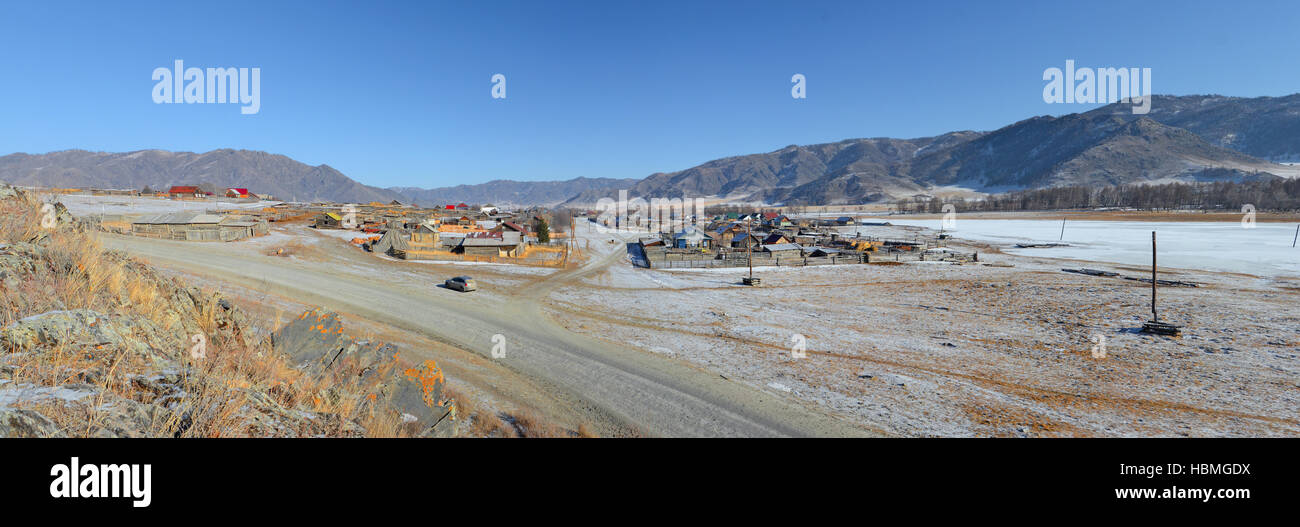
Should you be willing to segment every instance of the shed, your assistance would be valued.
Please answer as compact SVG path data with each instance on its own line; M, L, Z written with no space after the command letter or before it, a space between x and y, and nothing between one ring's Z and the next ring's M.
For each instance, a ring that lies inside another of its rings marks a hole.
M380 239L371 245L370 250L379 253L400 256L411 248L406 238L399 230L391 229L385 232Z
M779 244L768 244L762 245L761 251L775 255L782 255L802 252L799 245L792 243L781 243Z
M148 216L137 219L132 222L132 234L139 236L163 239L194 241L220 241L241 238L224 236L220 224L223 218L216 215L188 212L174 212L170 213Z
M805 255L812 257L821 257L838 256L842 251L838 249L823 247L810 247L805 249Z

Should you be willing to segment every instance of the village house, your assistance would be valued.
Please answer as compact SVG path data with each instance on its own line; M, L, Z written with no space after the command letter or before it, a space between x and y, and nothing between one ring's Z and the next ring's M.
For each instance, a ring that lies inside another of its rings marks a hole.
M751 249L761 244L762 233L754 233L742 232L734 235L730 244L731 248Z
M687 226L681 231L672 235L672 247L681 249L692 248L696 248L707 249L712 245L713 238L709 235L692 226Z
M230 198L258 198L255 194L251 193L247 188L227 188L225 191L225 197Z
M411 244L413 248L418 247L429 247L431 250L440 246L440 231L434 226L427 223L422 223L411 229Z
M342 218L339 214L330 212L317 215L315 219L315 227L319 229L338 229L342 227Z
M168 192L169 197L174 198L203 198L206 194L196 186L172 186Z
M503 221L491 230L491 232L503 232L507 231L518 232L521 236L525 236L528 234L528 230L525 226L509 221Z
M745 230L744 226L737 222L731 222L726 225L716 229L713 235L714 243L719 246L733 246L732 242L736 236L745 234Z
M794 223L789 218L784 215L773 213L763 213L763 224L772 228L793 227Z
M772 232L763 239L762 244L767 245L771 245L792 243L792 240L783 233L779 232Z
M453 252L459 254L478 256L507 257L513 257L517 256L521 240L520 234L513 232L478 232L467 234Z

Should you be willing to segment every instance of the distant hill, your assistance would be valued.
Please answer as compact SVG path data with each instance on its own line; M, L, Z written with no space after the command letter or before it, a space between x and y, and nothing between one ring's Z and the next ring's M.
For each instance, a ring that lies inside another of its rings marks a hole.
M1150 113L1144 116L1134 116L1125 105L1110 105L1085 114L1110 114L1128 120L1145 117L1169 126L1185 129L1199 136L1214 145L1235 150L1251 156L1274 162L1300 162L1300 93L1287 96L1246 98L1211 95L1176 96L1154 96Z
M285 156L256 151L224 149L201 153L148 150L124 153L108 153L71 150L34 155L21 153L0 157L0 179L16 185L69 188L88 188L140 189L146 186L163 191L171 185L208 184L219 189L230 187L248 188L258 194L269 194L284 200L324 200L361 203L375 201L406 200L404 196L392 191L360 184L327 165L309 166Z
M990 132L955 132L925 139L857 139L826 144L789 146L773 152L723 158L677 172L654 174L629 188L630 197L702 197L776 204L824 204L878 202L927 193L937 188L952 187L988 192L1070 185L1105 185L1184 180L1241 180L1297 174L1297 169L1269 161L1293 161L1300 157L1300 94L1286 97L1249 99L1211 96L1155 97L1150 115L1133 115L1129 105L1115 104L1082 114L1033 117ZM572 206L591 206L604 197L613 197L615 191L588 191L565 202Z
M854 189L878 188L890 191L919 190L920 186L904 178L893 177L895 167L929 151L946 149L981 135L975 132L955 132L936 137L913 139L876 138L870 139L853 139L832 143L801 146L791 145L773 152L731 157L715 160L678 172L653 174L629 188L629 195L667 198L713 196L739 200L762 200L764 196L776 196L826 178L864 178L872 181ZM566 203L575 206L586 206L596 203L600 198L617 196L615 190L591 191L573 197Z
M534 182L528 181L494 180L487 183L428 189L413 187L393 187L388 190L403 194L417 204L433 206L449 203L493 204L497 206L528 206L537 205L550 206L560 203L577 194L593 190L616 188L626 188L636 183L637 179L592 178L579 177L571 180Z

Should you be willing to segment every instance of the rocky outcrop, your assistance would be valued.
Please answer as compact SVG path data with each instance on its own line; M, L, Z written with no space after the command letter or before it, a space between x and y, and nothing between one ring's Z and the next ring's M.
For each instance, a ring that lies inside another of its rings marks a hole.
M0 437L11 438L39 438L66 437L54 422L34 411L21 409L10 410L6 409L0 409Z
M393 345L348 337L337 314L313 310L303 314L272 335L251 323L241 310L219 293L188 286L118 252L100 250L60 205L53 209L60 221L48 228L32 229L38 202L22 191L0 186L0 219L5 220L0 242L0 308L12 318L0 330L0 437L51 437L64 435L98 437L354 437L391 434L433 436L455 435L458 427L454 403L443 394L445 378L433 362L408 366Z
M374 396L373 401L384 401L400 410L407 427L418 435L427 437L455 435L458 424L454 402L444 396L445 377L435 363L428 361L413 367L401 367L398 350L390 344L356 339L345 334L342 321L335 312L311 309L272 334L272 343L274 351L284 354L295 367L318 377L329 377L335 380L352 379Z

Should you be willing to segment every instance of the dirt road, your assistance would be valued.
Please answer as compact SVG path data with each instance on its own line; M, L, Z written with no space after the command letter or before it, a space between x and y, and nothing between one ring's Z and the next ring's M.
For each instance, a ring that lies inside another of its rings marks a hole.
M338 261L310 261L253 254L235 244L190 243L105 235L103 245L142 257L155 265L233 282L410 330L467 350L489 356L495 346L505 343L502 364L548 387L560 398L592 419L598 429L633 429L655 436L759 437L770 436L863 436L877 433L828 414L816 407L789 401L680 362L569 332L544 314L539 303L547 292L621 260L618 251L595 258L579 269L559 272L517 292L488 286L478 293L463 294L441 288L427 273L387 273L396 265L419 266L386 262L341 246Z

